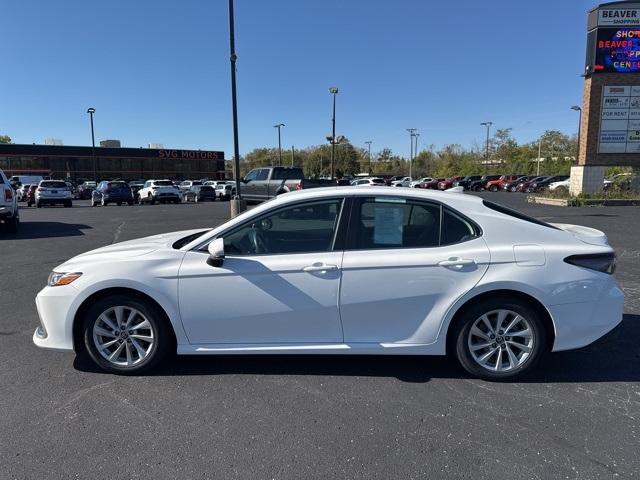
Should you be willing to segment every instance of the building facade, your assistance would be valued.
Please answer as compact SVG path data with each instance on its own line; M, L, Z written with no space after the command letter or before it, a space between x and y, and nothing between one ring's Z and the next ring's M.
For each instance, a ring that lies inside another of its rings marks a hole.
M220 151L137 148L115 148L75 146L12 144L0 144L0 167L7 176L18 175L49 175L55 178L76 180L83 179L120 179L129 180L159 178L180 179L198 179L202 178L225 179L225 168L224 153Z

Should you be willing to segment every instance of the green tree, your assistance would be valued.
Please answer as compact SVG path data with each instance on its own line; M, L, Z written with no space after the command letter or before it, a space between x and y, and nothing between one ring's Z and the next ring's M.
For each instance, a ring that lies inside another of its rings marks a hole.
M8 144L12 142L12 138L7 135L0 135L0 144Z

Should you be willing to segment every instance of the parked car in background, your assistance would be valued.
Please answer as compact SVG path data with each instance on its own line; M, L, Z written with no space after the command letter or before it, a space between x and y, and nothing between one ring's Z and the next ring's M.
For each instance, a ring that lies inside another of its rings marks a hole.
M568 178L563 180L550 182L547 187L549 191L555 191L559 189L569 189L570 182L570 178Z
M603 190L607 191L613 188L617 188L621 190L630 190L636 182L636 174L629 172L621 173L604 179L603 186Z
M140 189L143 188L145 181L143 180L133 180L135 181L130 181L128 184L131 189L134 200L136 203L138 200L138 195L137 195Z
M393 175L395 176L384 177L385 182L387 186L391 186L393 182L401 180L403 177L404 179L404 175Z
M422 177L422 178L415 180L414 180L410 183L410 187L414 188L418 188L418 185L425 182L431 181L434 178L430 177Z
M372 177L370 178L362 178L354 180L351 184L353 186L386 186L386 182L382 178L376 177Z
M186 192L191 191L191 195L198 191L201 186L202 186L204 182L199 180L186 180L181 182L180 182L179 186L180 192L184 194Z
M510 192L515 192L518 184L533 178L532 176L522 175L524 176L520 176L513 180L506 182L502 185L503 190Z
M119 206L126 202L129 205L133 205L134 199L131 189L125 181L102 181L97 185L96 189L92 191L91 204L94 207L98 205L106 206L110 203L114 203Z
M0 221L4 230L14 233L18 231L20 220L19 211L16 193L2 170L0 170Z
M141 204L148 203L152 205L157 202L164 203L173 203L178 204L181 200L179 188L170 180L166 179L160 180L147 180L143 186L143 188L138 191L138 203Z
M481 179L481 175L472 175L470 176L466 176L462 178L454 183L454 186L458 186L463 187L463 190L469 190L469 187L472 182L477 181Z
M83 200L91 199L91 194L97 185L95 181L85 181L79 185L76 189L75 198Z
M533 189L532 184L539 182L551 177L547 176L537 176L519 183L516 188L516 192L532 193Z
M231 199L235 195L236 191L235 185L230 183L224 182L219 182L215 187L215 192L216 198L223 201L227 201Z
M317 179L311 180L305 178L302 168L296 167L292 167L272 166L253 169L242 179L241 193L243 198L250 202L270 200L278 195L292 191L306 189L329 186L337 186L336 179Z
M182 192L182 202L188 202L192 201L196 203L207 201L216 201L216 191L214 186L210 185L200 185L196 187Z
M431 181L424 182L418 185L418 188L426 189L430 189L437 190L439 182L443 181L446 179L444 178L436 178L434 179L429 180Z
M475 191L481 191L486 187L487 182L500 178L500 175L482 175L479 180L472 181L469 185L468 190Z
M42 180L39 183L35 193L35 204L38 209L45 205L62 205L67 208L72 207L72 194L65 181L57 180Z
M34 205L35 203L35 194L38 187L38 185L34 184L32 184L26 194L25 202L26 201L27 202L27 206L30 207Z
M391 182L391 186L396 187L410 187L412 181L412 177L405 176L398 180Z
M13 175L8 180L8 184L14 188L14 190L20 187L25 184L37 184L44 179L42 175Z
M485 189L492 192L496 192L503 189L503 187L506 183L516 180L520 175L509 174L511 175L501 175L498 179L488 180L485 185Z
M455 177L445 178L445 179L438 182L437 188L440 190L445 190L453 187L455 183L465 177L459 176L453 176Z
M544 179L536 181L531 183L529 189L533 192L545 190L548 186L551 183L565 180L569 178L569 176L563 175L558 175L554 176L550 176Z
M27 184L23 184L15 190L16 195L17 199L18 202L25 201L26 201L26 194L30 188L31 184L25 183Z
M220 184L231 183L235 183L235 182L224 180L208 180L204 182L203 185L213 186L215 188L214 189Z

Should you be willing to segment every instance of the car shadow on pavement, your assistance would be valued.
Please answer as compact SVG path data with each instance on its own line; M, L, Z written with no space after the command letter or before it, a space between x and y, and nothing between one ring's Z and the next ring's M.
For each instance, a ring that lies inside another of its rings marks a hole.
M0 241L4 240L27 239L60 237L79 236L84 235L83 230L94 228L84 224L75 224L59 222L21 222L17 233L13 234L4 234L0 235Z
M306 375L372 377L393 377L407 383L425 383L435 378L450 379L471 379L455 361L441 356L303 355L204 355L200 356L180 356L149 375L153 376L230 375ZM622 325L590 346L577 350L551 354L533 373L516 383L639 382L640 375L640 315L624 314ZM101 373L89 360L77 356L73 365L78 371Z

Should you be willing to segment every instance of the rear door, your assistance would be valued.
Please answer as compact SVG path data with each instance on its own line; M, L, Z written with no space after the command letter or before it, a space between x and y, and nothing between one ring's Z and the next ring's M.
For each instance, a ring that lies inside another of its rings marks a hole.
M489 267L489 251L476 225L443 205L426 201L382 196L355 199L349 223L350 228L342 265L341 312L345 343L403 343L424 344L436 341L441 322L453 302L476 285Z

